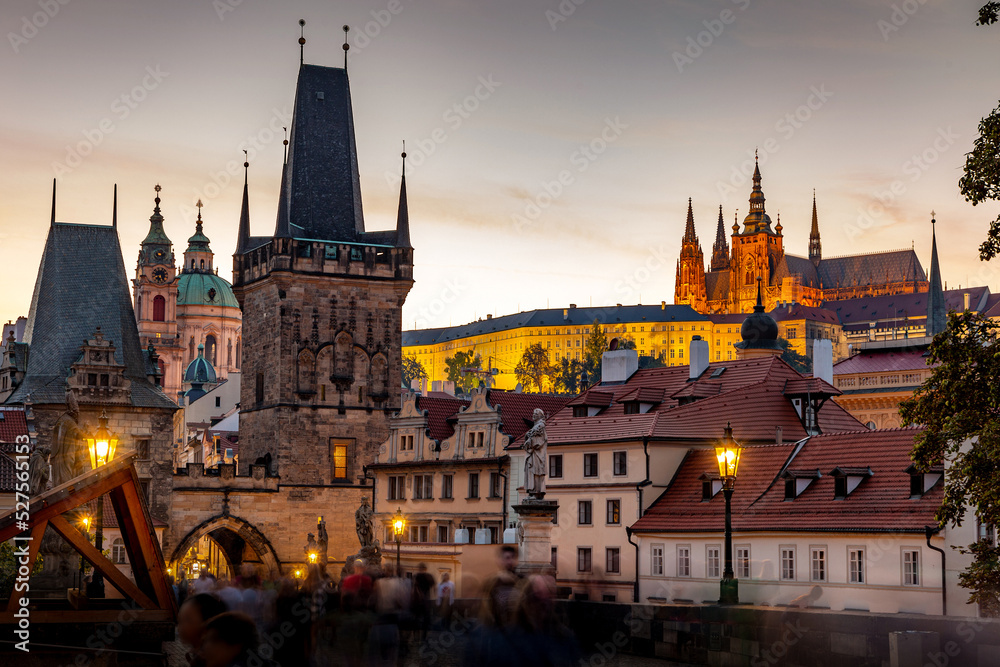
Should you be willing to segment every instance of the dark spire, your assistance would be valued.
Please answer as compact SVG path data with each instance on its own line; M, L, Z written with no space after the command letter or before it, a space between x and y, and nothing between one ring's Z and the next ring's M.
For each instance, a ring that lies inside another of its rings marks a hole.
M725 232L722 206L720 204L716 238L713 247L713 251L711 263L711 271L726 270L730 265L729 247Z
M687 214L685 233L683 239L683 243L697 243L698 241L695 231L692 203L691 197L689 200L689 204Z
M304 65L304 47L306 40L304 37L304 26L306 22L303 18L299 20L300 30L300 37L298 41L300 48L300 66Z
M926 327L926 335L934 336L946 329L947 319L937 250L935 229L936 221L932 210L932 252L930 268L928 300Z
M203 225L201 211L203 205L200 199L196 203L198 211L195 234L187 240L189 244L186 252L211 252L210 247L210 241L207 236L203 233Z
M150 229L142 243L144 245L164 245L169 246L171 242L164 232L163 225L163 217L160 210L160 201L159 193L161 189L158 183L154 188L156 195L154 199L154 206L153 213L150 218Z
M250 231L249 206L248 199L248 170L249 164L247 160L246 150L244 150L245 156L244 169L245 167L245 179L241 211L238 231L237 254L241 254L247 250L249 245Z
M56 178L53 178L52 198L51 207L51 215L50 226L54 226L56 221Z
M408 211L405 178L405 161L406 155L404 142L404 149L401 155L403 163L397 218L396 239L395 247L408 248L412 248L409 231Z
M750 205L750 210L744 221L744 234L752 234L762 232L773 233L770 226L770 220L765 211L765 199L761 185L762 179L755 151L755 170L753 176L753 188L749 199Z
M814 264L818 264L821 259L821 245L817 210L815 188L814 190L811 229L809 239L809 258Z
M348 40L349 26L345 24L343 27L344 35L344 42L343 46L344 56L344 70L347 71L347 61L348 53L350 46Z
M114 184L113 204L112 227L117 230L117 184Z

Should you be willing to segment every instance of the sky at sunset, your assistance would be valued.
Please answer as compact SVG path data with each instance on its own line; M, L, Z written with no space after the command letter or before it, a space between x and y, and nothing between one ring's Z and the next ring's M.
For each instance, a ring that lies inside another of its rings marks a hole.
M758 148L768 214L783 224L786 252L805 256L815 188L825 257L911 247L929 264L932 209L936 211L943 273L949 287L986 284L1000 290L996 264L981 264L977 251L998 205L973 207L962 199L957 184L980 122L1000 98L1000 28L974 26L981 0L878 2L558 0L355 0L348 2L237 0L5 0L0 7L0 286L0 321L26 315L49 220L52 177L58 177L57 220L110 225L113 184L118 183L120 238L130 276L151 214L154 184L161 184L166 229L179 259L191 235L199 197L220 274L230 280L241 198L243 149L248 150L252 230L257 236L273 232L282 152L281 127L289 125L299 58L299 18L305 19L305 62L342 67L343 23L351 25L349 67L367 228L388 229L395 225L402 140L409 154L407 182L416 281L404 307L404 328L440 326L549 305L673 302L675 266L690 196L703 249L709 257L721 203L728 235L736 212L747 213L754 150Z

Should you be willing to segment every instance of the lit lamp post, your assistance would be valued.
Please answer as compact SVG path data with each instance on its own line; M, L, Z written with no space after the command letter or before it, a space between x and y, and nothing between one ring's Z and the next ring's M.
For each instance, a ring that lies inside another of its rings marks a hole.
M735 604L739 603L738 588L738 581L734 574L733 567L732 546L731 502L736 477L742 451L742 447L733 439L731 426L727 423L722 441L714 447L723 484L723 490L725 501L725 565L722 579L720 583L720 604Z
M397 576L402 576L400 561L400 548L401 540L406 521L399 507L392 520L392 524L393 532L397 548L396 569Z
M99 425L93 436L86 438L92 469L96 469L107 464L113 459L118 442L118 438L111 434L107 428L108 420L106 413L103 409L99 419ZM97 499L95 547L99 553L103 550L103 495ZM95 566L93 577L86 596L93 598L101 598L105 596L103 575Z

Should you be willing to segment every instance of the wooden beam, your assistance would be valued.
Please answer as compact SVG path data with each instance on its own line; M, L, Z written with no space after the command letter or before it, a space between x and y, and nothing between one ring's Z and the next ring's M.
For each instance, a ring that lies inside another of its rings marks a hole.
M37 555L40 548L46 527L48 522L42 521L33 524L31 531L29 546L28 561L29 572L33 570ZM12 613L16 611L20 606L18 603L21 596L12 588L8 601L7 612ZM15 563L15 572L19 569ZM14 584L16 587L16 577ZM17 548L17 542L14 547Z
M145 567L142 578L143 589L148 591L157 598L162 609L175 609L175 601L172 589L166 582L163 556L144 500L140 492L137 477L133 474L131 482L126 483L114 491L111 496L123 535L128 534L131 539L125 542L139 549Z
M118 569L116 565L103 556L79 530L75 528L60 515L51 519L50 523L55 530L75 548L124 595L131 598L144 609L157 609L158 605L144 593ZM141 564L137 564L140 568L133 567L133 571L141 568Z

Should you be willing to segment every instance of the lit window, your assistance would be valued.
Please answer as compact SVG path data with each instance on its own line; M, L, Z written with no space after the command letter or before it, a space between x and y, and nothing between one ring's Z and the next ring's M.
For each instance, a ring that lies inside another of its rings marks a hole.
M335 443L333 447L333 478L342 480L348 478L348 447L346 443L344 444Z
M621 503L620 499L607 499L606 514L606 523L610 525L616 525L621 523Z

